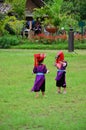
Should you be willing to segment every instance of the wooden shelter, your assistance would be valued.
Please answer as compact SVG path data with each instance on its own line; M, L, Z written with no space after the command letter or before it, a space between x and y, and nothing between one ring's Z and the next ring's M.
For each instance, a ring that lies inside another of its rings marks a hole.
M43 0L27 0L26 3L26 12L25 13L26 17L32 17L34 15L32 15L34 8L39 8L43 6L44 6Z

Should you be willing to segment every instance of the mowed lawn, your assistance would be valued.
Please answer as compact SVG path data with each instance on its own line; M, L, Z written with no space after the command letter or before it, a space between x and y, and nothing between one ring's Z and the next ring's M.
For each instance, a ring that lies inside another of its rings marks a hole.
M72 53L65 50L63 51L65 55L65 60L67 60L68 64L66 76L67 88L67 94L57 94L56 91L57 89L55 83L56 69L53 64L54 64L55 56L58 51L54 50L16 50L18 49L10 50L2 50L4 49L0 50L0 130L86 130L86 50L74 50L76 51ZM40 91L39 98L35 98L35 93L30 91L34 83L35 77L35 76L32 72L33 67L34 59L33 57L34 53L40 53L40 52L44 53L45 52L47 56L44 62L44 63L50 71L50 73L46 75L46 97L42 97L41 93Z

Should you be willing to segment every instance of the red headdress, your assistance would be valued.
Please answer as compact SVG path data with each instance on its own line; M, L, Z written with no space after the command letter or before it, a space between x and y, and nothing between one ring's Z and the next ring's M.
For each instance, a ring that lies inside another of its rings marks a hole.
M40 53L42 54L39 53L38 54L34 54L34 66L38 66L38 63L43 61L46 56L44 53Z
M64 59L64 53L61 51L60 50L57 54L56 59L56 65L59 69L61 66L60 60L61 61L65 60Z

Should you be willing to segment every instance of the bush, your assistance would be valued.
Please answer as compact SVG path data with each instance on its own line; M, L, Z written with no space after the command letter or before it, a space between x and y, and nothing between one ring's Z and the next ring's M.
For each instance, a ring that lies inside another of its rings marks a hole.
M0 48L9 48L14 45L18 45L20 42L20 38L16 37L18 36L12 36L6 35L1 37L0 38Z
M24 24L24 20L19 20L15 18L17 17L12 16L9 21L6 25L7 26L5 26L7 30L11 35L11 31L13 35L14 32L14 34L19 35L20 34Z
M9 17L9 16L0 15L0 18L2 18L0 22L0 35L5 35L6 33L19 35L20 34L23 27L25 21L23 20L19 20L14 16Z
M5 26L5 28L9 33L10 34L15 35L15 31L11 28L13 27L9 27L11 26L7 23Z

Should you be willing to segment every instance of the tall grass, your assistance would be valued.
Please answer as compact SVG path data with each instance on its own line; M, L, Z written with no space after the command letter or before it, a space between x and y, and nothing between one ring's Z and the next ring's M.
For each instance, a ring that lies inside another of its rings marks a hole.
M86 73L86 50L74 50L76 51L72 53L68 53L70 52L64 50L65 58L68 62L67 73L66 72L67 90L67 94L61 94L59 95L55 93L57 89L55 85L56 68L53 66L54 60L54 58L57 52L57 50L17 50L14 49L10 50L0 50L0 130L70 130L85 130L86 128L86 77L85 79ZM48 55L47 56L44 62L47 66L47 67L50 71L50 73L46 75L46 98L43 98L40 91L39 98L35 99L35 93L30 91L33 85L35 77L36 76L32 74L33 64L33 57L34 53L38 53L40 52L44 52Z

